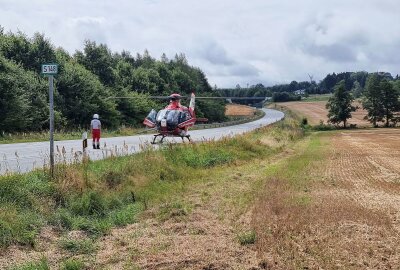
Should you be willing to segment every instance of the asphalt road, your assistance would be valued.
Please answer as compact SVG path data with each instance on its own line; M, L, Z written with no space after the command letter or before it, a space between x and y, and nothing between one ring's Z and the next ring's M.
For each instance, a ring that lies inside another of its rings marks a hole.
M28 172L37 168L42 168L48 166L49 160L49 142L37 142L33 143L0 144L0 176L12 172L23 173ZM96 160L118 155L125 155L138 152L154 138L152 134L107 138L101 139L101 150L95 150L91 149L91 140L88 140L88 154L92 160ZM278 121L284 117L283 113L279 111L270 109L263 109L266 114L263 118L255 121L243 124L232 126L217 128L189 131L193 141L198 141L215 139L219 139L226 136L233 136L237 134L241 134ZM59 163L67 162L65 163L80 162L82 155L82 140L69 140L67 141L59 141L55 142L55 161ZM165 138L164 142L181 142L181 138Z

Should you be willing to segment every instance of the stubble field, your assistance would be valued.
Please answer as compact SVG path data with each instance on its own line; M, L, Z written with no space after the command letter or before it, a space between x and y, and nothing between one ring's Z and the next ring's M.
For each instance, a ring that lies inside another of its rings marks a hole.
M326 124L328 119L327 117L328 111L325 107L327 101L314 101L312 102L293 102L277 103L277 106L285 108L290 110L303 117L307 117L308 121L311 125L315 125L319 124L321 120ZM350 124L355 124L358 126L372 126L368 121L364 120L364 116L368 113L364 110L359 102L354 102L353 106L358 106L359 108L357 111L352 113L352 118L347 122Z
M237 104L228 104L227 106L226 104L225 115L228 116L252 116L255 114L256 110L255 108L249 106Z
M264 195L257 205L253 215L253 222L260 240L257 244L259 257L264 259L266 265L273 269L321 269L397 269L400 265L400 249L398 245L400 228L400 129L375 130L334 132L318 135L313 143L295 159L282 165L282 169L290 171L293 164L297 164L296 176L282 172L271 175L271 179L266 185Z

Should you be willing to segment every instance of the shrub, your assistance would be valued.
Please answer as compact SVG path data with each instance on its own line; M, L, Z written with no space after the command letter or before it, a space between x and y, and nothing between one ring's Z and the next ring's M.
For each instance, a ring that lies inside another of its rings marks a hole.
M305 116L303 119L302 117L301 124L303 126L304 126L308 125L308 120Z

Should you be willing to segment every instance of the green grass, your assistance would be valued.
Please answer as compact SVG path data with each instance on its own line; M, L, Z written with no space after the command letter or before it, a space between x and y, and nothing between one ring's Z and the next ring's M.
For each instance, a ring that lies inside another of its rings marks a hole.
M61 270L82 270L86 269L85 265L82 261L75 259L68 259L62 263Z
M320 95L317 94L313 95L309 95L308 97L304 98L303 97L301 101L309 102L324 101L328 101L329 99L332 95L333 94L322 94Z
M0 177L0 247L6 247L12 244L35 245L36 236L44 225L49 224L61 231L82 230L92 239L107 234L112 228L137 222L142 211L155 206L159 207L158 218L163 221L172 218L184 218L191 210L191 206L180 201L180 195L197 182L207 177L210 169L220 166L225 166L240 162L245 162L269 156L281 150L284 143L290 143L305 135L300 126L299 121L288 116L285 121L278 123L271 127L267 127L242 136L199 144L166 145L159 152L148 148L136 155L114 158L98 161L90 161L86 164L65 165L56 167L54 180L50 179L46 173L41 171ZM279 146L264 145L261 141L266 136L279 140Z
M40 261L34 262L25 263L25 264L9 268L9 270L50 270L47 259L46 258L42 258Z
M238 235L237 237L240 244L243 245L247 245L254 244L256 241L256 232L254 230L250 230L250 231L243 232L239 234Z
M60 247L74 254L74 255L83 254L88 254L93 253L96 249L93 240L89 239L77 240L79 239L72 239L64 238L60 240Z

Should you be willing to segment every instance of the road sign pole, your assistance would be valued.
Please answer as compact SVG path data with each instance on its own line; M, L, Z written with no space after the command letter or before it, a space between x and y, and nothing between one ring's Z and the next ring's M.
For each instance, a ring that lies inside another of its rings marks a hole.
M53 98L54 88L54 82L53 84L54 75L57 75L58 71L58 64L52 63L48 64L42 64L41 69L41 74L45 76L48 76L49 80L49 96L50 124L50 170L51 176L53 179L54 175L54 122L54 102Z
M53 75L49 75L49 95L50 115L50 170L51 176L53 179L54 175L54 127L54 105L53 94L54 90L53 79Z

